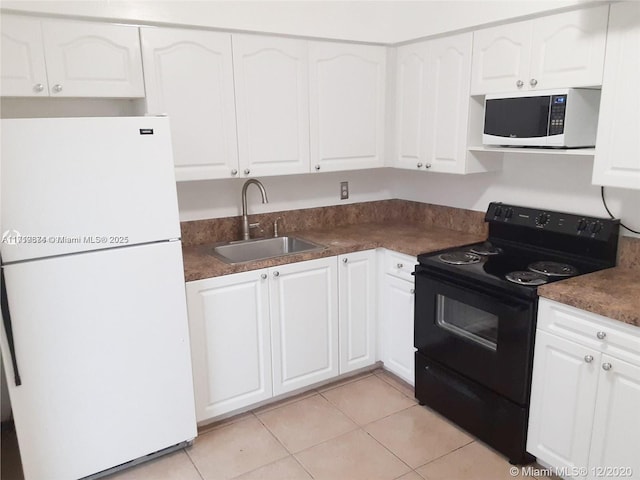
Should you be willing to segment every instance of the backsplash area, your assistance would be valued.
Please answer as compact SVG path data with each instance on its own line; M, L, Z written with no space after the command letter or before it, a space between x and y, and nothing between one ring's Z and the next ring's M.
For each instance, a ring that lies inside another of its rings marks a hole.
M409 223L414 225L437 226L459 231L486 235L487 231L482 212L396 199L341 205L248 215L251 223L260 222L260 227L252 230L252 237L273 237L273 223L279 217L279 235L284 235L298 231L318 229L355 224L378 222ZM182 239L184 246L189 246L237 240L241 238L241 216L181 222Z

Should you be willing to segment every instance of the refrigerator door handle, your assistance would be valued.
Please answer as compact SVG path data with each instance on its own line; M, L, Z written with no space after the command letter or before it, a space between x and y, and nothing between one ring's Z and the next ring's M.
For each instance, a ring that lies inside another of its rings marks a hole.
M8 302L7 294L4 271L4 267L0 267L0 299L2 316L10 352L14 375L15 385L19 386L22 384L19 372L15 350L10 312ZM1 262L1 256L0 258L0 264Z

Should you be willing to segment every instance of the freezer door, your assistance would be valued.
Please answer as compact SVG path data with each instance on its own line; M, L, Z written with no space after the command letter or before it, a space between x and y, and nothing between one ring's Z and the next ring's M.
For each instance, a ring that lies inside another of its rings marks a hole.
M180 241L88 253L15 264L4 267L16 352L22 385L15 386L5 332L1 344L18 439L26 480L66 480L80 478L196 437L196 428L188 329Z
M3 261L8 262L135 244L180 237L176 189L168 118L157 117L99 118L3 119L1 126L0 189L1 199L0 232L4 239L0 245Z

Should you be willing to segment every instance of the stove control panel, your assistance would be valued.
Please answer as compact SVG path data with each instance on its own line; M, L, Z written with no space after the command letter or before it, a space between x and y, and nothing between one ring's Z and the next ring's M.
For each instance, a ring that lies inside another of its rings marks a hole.
M497 224L508 224L535 229L588 238L606 240L611 235L617 233L619 226L619 220L606 218L590 217L549 210L544 210L493 202L488 207L485 217L486 222Z

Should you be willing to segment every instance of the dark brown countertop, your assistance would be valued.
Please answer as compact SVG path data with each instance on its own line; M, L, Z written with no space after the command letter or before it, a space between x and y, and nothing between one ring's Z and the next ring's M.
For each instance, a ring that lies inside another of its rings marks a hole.
M640 269L615 267L553 283L539 287L538 292L540 296L546 298L581 309L640 327Z
M414 256L423 253L478 242L486 239L485 235L457 231L440 227L410 226L405 224L384 222L386 223L368 223L313 230L297 231L291 235L325 246L324 250L291 255L265 260L232 265L225 263L208 253L212 249L211 245L200 245L183 247L184 268L186 281L191 281L308 260L381 247Z

